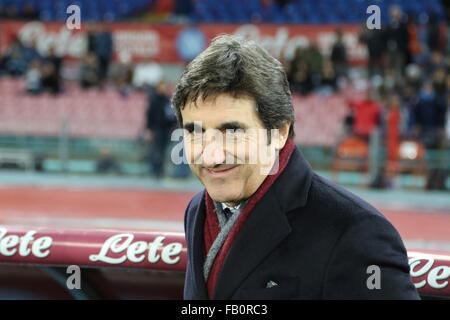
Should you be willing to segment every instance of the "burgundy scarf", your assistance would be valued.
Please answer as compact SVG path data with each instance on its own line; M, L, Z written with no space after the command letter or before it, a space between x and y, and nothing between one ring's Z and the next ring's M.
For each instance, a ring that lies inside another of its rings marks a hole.
M264 195L268 191L270 187L278 177L284 170L289 160L291 155L295 148L295 145L292 138L289 138L280 152L279 157L279 169L276 174L268 175L258 189L251 197L233 226L225 241L217 254L210 271L207 282L208 294L210 298L212 298L222 266L227 255L236 236L244 224L256 204ZM206 214L204 229L205 257L220 231L219 221L214 211L214 205L213 201L207 192L205 192Z

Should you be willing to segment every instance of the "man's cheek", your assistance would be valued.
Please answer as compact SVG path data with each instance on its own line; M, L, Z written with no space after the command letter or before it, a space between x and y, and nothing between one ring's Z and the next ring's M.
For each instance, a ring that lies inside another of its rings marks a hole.
M200 166L192 164L189 164L191 170L194 174L198 176L202 175L202 171L200 167Z
M189 164L197 166L200 164L201 164L201 153L197 152L191 152L187 151L186 154L186 158Z

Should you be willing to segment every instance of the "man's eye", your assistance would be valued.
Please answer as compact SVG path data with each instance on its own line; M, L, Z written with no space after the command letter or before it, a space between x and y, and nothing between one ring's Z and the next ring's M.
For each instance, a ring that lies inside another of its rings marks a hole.
M202 134L202 130L196 129L186 129L186 130L189 135L197 135Z
M226 135L227 139L237 140L241 140L244 136L244 131L239 129L230 129L232 130L227 130Z
M190 140L198 140L202 138L202 134L203 133L192 130L187 130L187 133L186 138Z
M239 133L243 131L239 129L227 129L226 131L227 135L229 132L229 134L233 134L234 135Z

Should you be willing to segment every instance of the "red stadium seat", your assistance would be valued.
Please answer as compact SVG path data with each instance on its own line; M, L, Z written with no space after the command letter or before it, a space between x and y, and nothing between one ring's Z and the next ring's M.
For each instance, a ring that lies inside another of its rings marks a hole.
M340 171L355 171L367 173L369 168L369 148L368 143L364 140L355 136L350 136L341 141L337 146L332 166L332 172L333 180L337 182L337 176Z
M131 94L126 98L121 97L116 90L108 88L104 90L82 90L72 83L65 85L66 92L59 96L53 96L46 94L35 96L26 95L23 90L23 81L9 78L1 78L0 83L0 91L2 98L0 109L0 133L23 135L27 134L59 136L64 120L69 120L70 132L72 136L87 136L105 138L114 138L135 139L142 127L147 103L147 99L145 94L137 92Z

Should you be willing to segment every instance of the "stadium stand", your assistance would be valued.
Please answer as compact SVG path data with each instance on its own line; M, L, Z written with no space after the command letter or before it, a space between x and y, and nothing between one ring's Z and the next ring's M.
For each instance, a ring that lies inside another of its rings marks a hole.
M145 95L141 92L134 92L125 98L119 95L118 91L111 89L87 91L83 91L76 86L69 87L63 96L42 95L38 97L23 94L23 80L5 78L0 80L0 94L3 100L0 110L0 132L7 134L30 135L59 135L62 124L65 120L70 120L70 134L76 137L99 137L123 139L133 139L137 137L143 125L143 117L146 106Z
M304 1L305 0L284 1L237 0L195 0L190 16L193 21L201 23L215 22L230 23L246 23L253 22L299 24L350 23L361 23L368 6L374 4L380 6L381 14L387 16L389 7L394 4L400 4L404 11L416 15L426 11L435 14L439 20L443 20L445 16L441 2L437 0L422 1L418 0L403 1L395 0L376 1L360 0L342 0L338 1L328 0ZM15 7L19 16L25 13L25 7L31 5L34 9L39 19L43 21L63 21L67 18L66 9L70 4L78 5L83 13L83 19L90 21L118 21L146 8L151 8L156 0L135 0L131 1L109 0L99 0L95 1L83 0L0 0L0 5Z
M448 140L423 132L419 137L416 127L426 121L426 100L418 109L417 105L422 96L422 85L433 80L433 88L444 100L448 93L448 54L449 46L444 22L446 9L443 1L391 0L370 2L366 0L318 1L234 0L159 1L153 0L115 1L0 0L0 16L15 25L17 19L49 22L48 40L42 38L39 55L33 46L4 38L0 54L0 148L32 151L45 157L61 154L62 142L66 138L69 157L97 158L102 147L107 146L126 160L134 153L136 161L145 158L143 135L146 109L149 105L149 91L135 87L135 82L126 80L146 68L138 65L126 48L137 44L134 39L150 40L145 47L151 49L158 32L167 32L162 28L142 32L130 25L115 24L99 26L91 24L85 29L88 49L96 36L101 44L127 39L113 50L111 44L106 51L101 48L87 50L97 56L101 68L118 71L104 83L98 79L89 84L90 90L82 90L77 82L84 69L87 75L98 67L90 55L66 56L60 61L49 51L42 50L42 43L59 37L62 33L56 34L57 26L68 17L65 9L70 4L80 5L84 22L123 21L158 7L173 10L174 15L181 10L196 24L212 23L212 29L231 24L254 23L262 28L288 28L300 25L321 28L330 27L327 33L312 33L312 41L296 46L294 57L280 57L290 81L296 117L296 143L301 146L307 158L318 168L332 169L338 146L351 132L352 121L358 124L365 123L368 115L355 115L351 107L356 101L364 109L366 92L372 88L377 91L376 100L381 109L379 123L370 122L382 132L378 151L382 159L385 155L385 132L390 95L398 95L400 100L400 117L393 133L400 140L415 139L421 143L428 143L420 160L427 163L427 168L448 170ZM42 73L47 62L63 64L59 75L60 87L51 95L45 88L35 92L27 86L34 73L31 56L40 56ZM374 31L357 30L367 15L366 10L370 4L379 5L383 18L382 37ZM407 29L409 43L402 56L383 42L399 42L399 34ZM397 24L390 25L393 4L401 7L400 30L395 30ZM184 52L173 50L171 54L180 66L188 61L179 61ZM361 49L368 49L368 56L359 55L360 62L350 55ZM264 42L281 41L279 36L261 38ZM168 69L144 58L155 65L161 74L165 74ZM445 113L437 111L427 118L444 117ZM188 32L190 42L197 41L198 35ZM357 27L352 29L334 29L339 25ZM388 172L404 172L394 168L388 163ZM322 43L326 40L334 44L325 49ZM13 56L16 50L24 53L22 58ZM441 119L437 125L442 129L445 119ZM402 159L390 159L394 164ZM163 51L165 56L167 47L160 47ZM340 33L342 42L337 42ZM370 131L364 138L370 138Z
M115 0L99 0L95 1L85 0L78 0L74 1L70 0L17 0L13 1L9 0L0 0L0 6L7 7L14 6L18 16L26 14L26 6L31 6L34 10L37 18L42 21L65 21L67 18L66 8L71 5L78 5L83 15L83 20L90 21L118 21L141 9L151 6L156 1L142 0L125 1Z
M422 12L434 12L440 19L444 19L444 15L441 4L439 0L424 1L416 0L406 1L388 0L384 1L350 0L342 0L338 1L328 0L306 1L298 0L292 1L228 0L217 1L213 0L200 0L194 2L194 9L191 15L192 19L197 22L203 22L244 23L253 22L276 23L312 24L335 23L359 23L363 22L365 12L368 6L372 4L380 5L381 14L387 16L389 7L394 4L401 4L404 10L413 14L418 14Z

